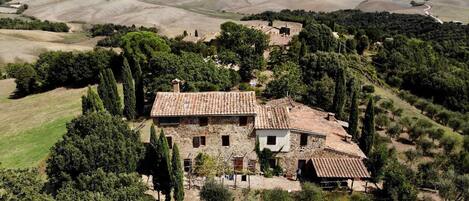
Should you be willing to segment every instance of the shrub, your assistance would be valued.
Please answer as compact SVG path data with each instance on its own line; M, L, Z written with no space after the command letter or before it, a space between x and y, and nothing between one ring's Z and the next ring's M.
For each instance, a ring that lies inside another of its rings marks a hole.
M397 123L393 123L386 131L386 133L389 137L394 138L395 138L399 137L402 132L403 128L402 128L401 124Z
M297 195L296 200L301 201L320 201L324 200L324 195L322 191L322 189L311 183L307 182L302 184L302 189Z
M288 192L279 188L276 188L272 190L265 190L262 195L262 200L265 201L293 201L293 199Z
M376 122L376 126L381 129L383 129L389 126L390 125L390 121L389 117L385 114L382 113L382 114L377 115L375 120Z
M417 149L419 149L422 153L423 155L427 156L431 154L430 152L431 150L435 145L433 142L426 138L422 138L418 140L416 144L417 144Z
M433 141L436 140L440 140L443 136L445 132L443 129L439 128L437 129L432 129L428 131L429 135L429 136Z
M8 74L14 78L15 78L16 88L16 95L22 96L30 94L36 91L39 87L37 82L38 78L38 76L35 70L32 65L26 64L25 64L21 66L10 66L10 68L8 68Z
M448 125L450 127L455 131L459 131L460 130L462 125L465 122L458 117L454 117L450 119L449 118Z
M362 87L362 91L366 93L374 93L375 91L375 89L373 85L365 85Z
M406 155L407 161L407 162L412 164L413 162L414 164L415 159L417 159L420 155L417 151L413 149L410 149L404 152L405 157Z
M221 184L217 183L214 179L208 179L203 186L199 194L201 198L201 200L208 201L229 201L233 200L233 196L231 192Z
M440 146L444 148L445 153L450 154L454 149L457 143L457 139L454 137L450 135L445 135L440 141Z
M52 197L43 192L45 180L39 173L36 169L0 169L0 200L9 200L14 201L18 200L45 201L53 201Z

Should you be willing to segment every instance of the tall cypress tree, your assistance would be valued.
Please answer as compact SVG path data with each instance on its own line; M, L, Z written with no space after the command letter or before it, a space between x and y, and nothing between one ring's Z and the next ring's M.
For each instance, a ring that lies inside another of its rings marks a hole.
M126 118L130 120L135 118L136 116L136 97L135 88L134 84L130 67L128 62L126 58L124 57L122 69L123 82L124 102L124 108L123 113Z
M353 86L352 93L351 105L349 117L349 123L348 132L351 136L352 134L352 139L355 141L357 141L359 136L358 135L358 129L359 111L360 113L358 106L358 90L356 86Z
M183 175L183 171L179 154L178 146L175 143L172 150L172 162L171 160L172 168L172 174L174 181L174 188L173 197L175 201L183 201L184 199L184 194Z
M363 124L363 128L361 136L360 135L359 145L363 152L367 155L369 155L372 149L373 143L374 145L375 134L375 130L374 109L374 102L372 97L370 97L368 103L366 110L365 117Z
M141 68L139 62L134 61L134 67L135 71L134 75L135 85L136 107L137 113L139 115L143 115L144 111L145 102L144 101L144 93L143 76Z
M165 195L165 200L171 200L171 192L173 181L172 176L171 163L169 155L169 147L163 130L161 130L156 149L156 157L157 165L155 170L153 174L153 179L154 189L158 191L158 193L161 192Z
M335 83L336 81L335 91L333 101L333 110L336 114L336 116L340 119L344 119L343 114L344 116L344 107L346 100L346 85L345 70L341 68L340 68L337 73Z
M87 113L94 112L100 112L105 110L103 104L103 103L98 94L90 87L88 87L87 94L83 96L82 97L82 111L83 115Z
M113 115L121 115L121 101L118 92L117 88L117 84L112 71L111 69L106 69L102 72L101 72L99 76L100 82L98 86L98 91L99 95L101 98L107 111L111 113Z

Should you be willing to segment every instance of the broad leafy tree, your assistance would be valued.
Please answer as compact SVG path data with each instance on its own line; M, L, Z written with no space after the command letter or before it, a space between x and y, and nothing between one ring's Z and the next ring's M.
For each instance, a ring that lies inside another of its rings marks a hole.
M170 48L168 44L163 39L153 32L145 31L141 31L137 32L131 32L121 37L121 47L123 51L124 55L128 60L133 59L141 64L145 64L153 57L156 52L169 52ZM136 69L130 69L134 71Z
M310 53L311 52L324 51L334 51L336 47L337 43L337 41L333 35L332 30L327 25L314 23L309 23L304 26L304 27L302 31L300 32L299 37L301 41L305 41L309 48Z
M132 173L120 173L106 172L101 169L95 171L87 174L80 174L74 181L70 181L64 184L64 187L59 190L56 196L57 200L65 201L88 200L93 200L114 201L125 200L146 201L152 199L150 195L145 194L147 187L141 182L141 178L138 174Z
M45 179L40 176L39 172L35 169L0 169L0 200L15 201L15 200L36 201L53 201L52 197L44 192L44 187Z
M284 97L289 96L296 100L301 100L303 95L306 93L306 85L302 81L302 76L301 71L298 65L292 62L288 62L274 68L274 75L275 79L268 83L265 93L267 96L275 98L280 98Z
M139 133L131 130L126 122L117 117L114 117L107 113L100 112L98 113L90 113L72 120L67 126L67 131L62 140L58 142L52 147L50 157L47 161L47 167L46 171L51 185L57 190L65 182L74 180L82 173L89 173L101 168L104 172L125 173L134 172L137 167L137 163L142 156L143 147L139 137Z

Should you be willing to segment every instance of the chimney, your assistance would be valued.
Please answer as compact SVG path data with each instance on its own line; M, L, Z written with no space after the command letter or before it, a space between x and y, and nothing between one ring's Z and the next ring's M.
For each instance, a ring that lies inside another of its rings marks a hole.
M333 113L328 113L327 116L327 120L331 121L335 121L336 119L335 118L335 114Z
M179 93L180 91L180 86L181 80L177 79L175 79L171 81L173 88L173 92L175 93Z

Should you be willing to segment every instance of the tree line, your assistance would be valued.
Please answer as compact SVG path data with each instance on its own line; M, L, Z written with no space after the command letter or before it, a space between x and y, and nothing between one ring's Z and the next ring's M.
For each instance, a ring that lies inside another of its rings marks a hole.
M69 28L65 23L59 22L42 21L34 18L26 19L28 20L15 18L16 19L8 18L0 18L0 28L3 29L10 29L31 30L39 30L55 32L68 32Z
M146 27L142 26L138 27L134 25L130 26L120 25L109 23L105 24L94 24L89 30L90 34L92 37L101 36L106 36L105 38L100 40L97 42L97 46L106 47L120 47L120 43L121 39L120 38L130 32L143 31L147 31L157 33L159 29L152 27Z
M42 53L36 62L32 64L27 63L23 64L11 64L7 65L6 70L9 77L15 78L16 85L16 95L23 96L65 86L68 87L80 87L96 83L98 79L98 75L101 70L108 68L113 68L115 69L120 66L121 61L118 55L113 50L98 49L92 51L84 52L72 52L54 51Z

